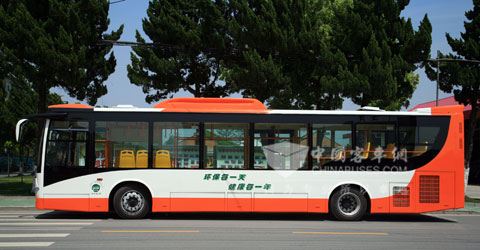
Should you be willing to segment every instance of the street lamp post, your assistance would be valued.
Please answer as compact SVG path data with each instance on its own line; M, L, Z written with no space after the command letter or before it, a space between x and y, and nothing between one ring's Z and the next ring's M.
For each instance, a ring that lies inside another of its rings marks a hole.
M441 51L437 50L437 79L436 96L436 107L440 106L439 105L439 87L440 71L440 52Z

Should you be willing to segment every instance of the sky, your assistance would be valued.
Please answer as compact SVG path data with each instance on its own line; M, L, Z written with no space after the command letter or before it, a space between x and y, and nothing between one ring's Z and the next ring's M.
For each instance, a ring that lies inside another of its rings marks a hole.
M464 31L465 12L474 8L471 0L410 0L410 3L401 14L404 18L411 18L414 30L417 30L420 22L426 13L432 25L432 35L431 58L436 58L438 49L444 54L452 52L444 34L448 33L455 38L460 38L460 33ZM155 103L150 104L145 101L146 94L143 93L141 88L130 83L126 68L130 61L131 48L127 46L115 46L113 49L117 62L116 71L111 74L106 82L108 93L98 99L97 105L111 107L123 104L130 104L134 106L144 108L153 107ZM125 0L111 5L109 10L110 26L110 30L117 29L122 24L124 24L124 32L119 40L124 41L136 41L135 34L137 29L148 42L149 38L142 32L142 19L146 17L146 10L148 7L148 0ZM412 108L418 104L435 100L436 94L436 83L429 80L426 76L423 69L418 69L415 73L420 74L420 81L415 92L410 100L410 105L407 109ZM55 88L50 90L61 95L63 100L72 103L80 102L85 103L69 97L62 89ZM359 107L346 98L343 104L343 110L354 110ZM183 92L179 92L173 97L193 97L193 95ZM440 91L439 99L454 95ZM242 97L238 94L230 97Z

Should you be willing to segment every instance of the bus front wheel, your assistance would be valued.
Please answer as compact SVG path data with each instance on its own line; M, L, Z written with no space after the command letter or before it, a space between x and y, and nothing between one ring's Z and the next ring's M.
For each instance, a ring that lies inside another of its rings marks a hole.
M334 193L330 200L330 210L336 219L344 221L353 221L361 219L365 215L367 208L367 201L364 195L356 188L342 187Z
M113 204L116 214L120 217L126 219L140 219L145 217L149 213L151 205L150 199L146 190L140 186L134 185L127 185L118 189L114 196Z

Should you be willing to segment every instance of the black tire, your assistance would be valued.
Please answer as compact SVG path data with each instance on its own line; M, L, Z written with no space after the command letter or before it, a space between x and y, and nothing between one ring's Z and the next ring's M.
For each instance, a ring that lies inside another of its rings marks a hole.
M136 185L125 185L118 189L115 194L113 199L113 203L114 209L117 215L122 218L127 219L141 219L145 217L151 210L151 199L147 191L143 187Z
M353 221L361 219L365 214L367 210L367 200L365 197L358 189L346 186L337 190L332 196L329 203L330 210L334 217L339 220L344 221Z

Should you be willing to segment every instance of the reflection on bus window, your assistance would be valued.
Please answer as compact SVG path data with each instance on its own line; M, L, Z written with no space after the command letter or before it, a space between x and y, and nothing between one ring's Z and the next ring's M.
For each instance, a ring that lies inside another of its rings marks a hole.
M280 124L258 123L254 125L254 169L290 169L294 170L298 169L307 168L308 141L307 124Z
M385 155L385 159L393 159L395 148L395 124L356 124L356 150L362 152L362 158L375 158L374 152L378 151L382 151Z
M148 122L131 122L103 121L95 123L95 156L96 154L95 165L96 168L148 168Z
M61 166L66 167L85 167L86 161L86 146L88 126L88 122L82 121L51 121L50 130L47 138L46 165L50 167L57 167Z
M199 149L199 123L179 122L154 122L154 130L153 147L154 151L153 168L199 168L200 164Z
M241 169L247 168L249 161L248 157L249 155L248 132L249 124L245 123L243 124L231 123L205 123L205 155L204 168L218 168Z
M350 152L352 148L352 126L349 124L312 124L312 149L311 153L312 157L312 162L314 166L322 165L322 166L332 161L345 161L346 158L350 158Z
M403 148L407 148L407 157L414 157L419 156L431 149L433 145L440 130L440 127L434 127L412 126L399 126L399 141Z

